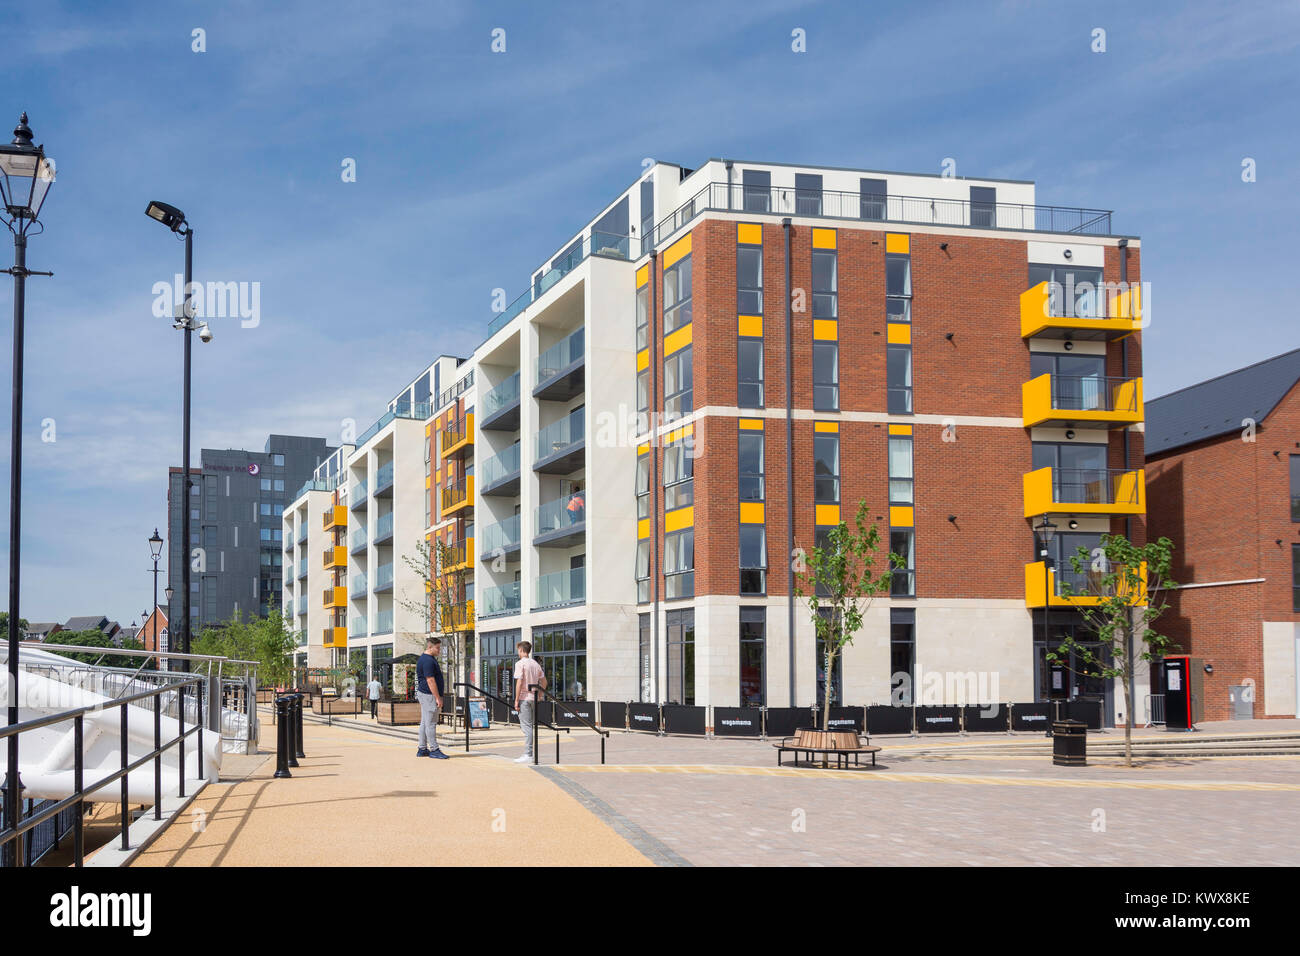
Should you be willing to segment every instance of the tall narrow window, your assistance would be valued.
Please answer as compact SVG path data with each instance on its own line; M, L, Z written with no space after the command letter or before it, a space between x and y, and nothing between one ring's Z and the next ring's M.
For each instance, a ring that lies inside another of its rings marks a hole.
M970 226L993 228L997 226L996 215L996 189L991 187L984 187L970 186Z
M1293 574L1293 611L1300 612L1300 544L1292 544Z
M665 512L693 505L693 442L689 438L669 443L664 447L663 482L665 490Z
M664 411L669 420L688 414L693 410L693 346L687 346L665 359L664 390Z
M766 580L767 556L764 524L742 524L739 529L740 563L740 593L746 595L760 595L766 593Z
M649 517L650 503L650 457L648 451L638 455L637 462L635 490L637 501L637 519L645 519Z
M741 338L738 342L738 408L764 408L764 353L763 338Z
M637 410L640 416L639 423L639 431L645 431L649 426L644 417L648 412L650 403L649 394L650 383L649 376L649 368L637 372L636 380Z
M909 435L891 435L888 440L889 446L890 505L910 505L914 504L913 483L913 438ZM913 426L899 426L907 429Z
M742 429L739 434L738 445L738 464L739 494L741 502L762 502L765 498L765 452L764 433L761 429L755 430Z
M886 181L881 179L875 179L861 178L860 183L860 215L862 219L879 221L886 219Z
M738 287L737 306L738 315L763 315L763 278L762 245L742 244L737 245L737 283Z
M771 184L770 171L747 169L742 172L744 199L744 209L748 211L769 212L771 207Z
M813 360L813 406L815 410L823 410L834 411L839 409L839 351L837 342L814 342L812 350Z
M818 504L839 504L840 454L838 434L817 433L814 437L814 502Z
M915 534L913 528L896 528L890 530L890 551L903 559L902 567L892 567L890 592L892 596L915 596Z
M740 665L740 686L739 701L741 707L760 707L765 705L765 629L766 609L762 607L741 607L739 611Z
M796 214L803 216L822 216L822 176L818 174L796 174L795 178L796 192Z
M666 534L664 541L664 565L666 598L672 599L692 597L694 593L694 528L688 528L683 530Z
M912 290L910 263L910 255L886 254L886 313L887 321L910 322Z
M888 345L887 350L887 384L888 412L892 414L909 414L913 412L912 393L912 358L910 345Z
M664 271L664 325L665 333L669 333L692 322L692 277L691 256L687 255Z
M812 269L813 319L837 319L837 251L833 249L814 249L812 253Z
M648 347L649 313L649 282L639 288L636 293L636 348L638 352Z
M897 706L911 706L915 699L914 689L915 671L915 610L911 608L892 608L890 612L891 665L890 682L891 702Z
M695 662L694 649L695 627L693 608L666 612L667 690L667 701L690 706L695 704Z
M639 540L637 546L635 570L635 578L637 586L637 600L639 604L649 603L650 599L650 573L651 541L647 538Z
M1291 455L1289 463L1290 469L1290 489L1291 517L1293 522L1300 522L1300 455Z

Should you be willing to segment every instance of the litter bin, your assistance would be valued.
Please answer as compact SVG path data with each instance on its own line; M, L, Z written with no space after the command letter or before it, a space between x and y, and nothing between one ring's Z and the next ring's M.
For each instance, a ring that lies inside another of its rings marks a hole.
M1053 764L1060 766L1086 766L1086 738L1087 724L1081 721L1061 720L1053 723Z

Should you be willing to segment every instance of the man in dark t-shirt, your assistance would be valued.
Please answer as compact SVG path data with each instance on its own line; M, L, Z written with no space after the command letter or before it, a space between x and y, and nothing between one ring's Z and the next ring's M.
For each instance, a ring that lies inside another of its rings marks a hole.
M437 759L450 759L440 749L436 737L436 729L440 705L444 691L444 678L437 659L441 648L441 638L431 637L426 640L426 650L418 659L416 669L416 695L421 711L418 739L417 757L431 757Z

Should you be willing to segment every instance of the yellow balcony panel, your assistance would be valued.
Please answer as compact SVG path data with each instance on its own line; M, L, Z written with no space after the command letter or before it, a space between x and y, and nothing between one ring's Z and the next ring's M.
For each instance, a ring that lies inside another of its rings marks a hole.
M1123 337L1141 329L1141 318L1132 314L1132 305L1118 299L1110 305L1111 313L1100 317L1077 317L1053 315L1052 313L1061 311L1060 303L1052 302L1049 293L1049 283L1044 281L1023 292L1020 297L1022 339L1037 336L1047 338L1106 341Z
M342 545L326 547L323 553L323 567L328 570L332 568L345 566L347 562L347 547Z
M1133 515L1146 514L1144 470L1103 469L1061 470L1047 467L1025 474L1023 478L1024 517L1032 518L1046 514L1077 515Z
M468 569L473 565L475 557L474 544L474 538L469 538L463 541L446 545L442 552L443 571L448 573Z
M1143 379L1139 377L1134 379L1061 376L1045 374L1022 384L1022 412L1024 427L1048 424L1063 427L1097 425L1113 428L1122 428L1144 421Z
M445 459L457 456L471 448L473 444L474 420L474 413L470 412L462 420L453 424L442 430L441 434L442 456Z
M326 627L323 631L323 646L329 648L347 648L347 629L343 626L336 626L334 627Z
M346 607L347 603L347 590L346 586L334 586L325 588L322 593L322 602L324 607L328 609Z
M338 527L347 527L347 508L343 505L332 505L326 509L323 515L323 530L330 531Z
M440 630L444 633L473 630L474 624L474 602L472 600L451 605L445 605L440 608Z
M448 517L473 506L474 492L474 477L470 476L452 485L441 489L440 497L441 513L444 518Z
M1067 596L1058 582L1055 569L1047 569L1045 563L1041 561L1025 565L1025 584L1026 606L1034 609L1043 608L1045 596L1050 607L1076 607L1099 606L1103 598L1095 594L1075 593ZM1144 585L1128 603L1136 606L1145 605L1147 598ZM1083 582L1079 582L1071 589L1076 592L1083 592L1088 588ZM1139 577L1143 583L1146 579L1146 565L1142 564L1139 569Z

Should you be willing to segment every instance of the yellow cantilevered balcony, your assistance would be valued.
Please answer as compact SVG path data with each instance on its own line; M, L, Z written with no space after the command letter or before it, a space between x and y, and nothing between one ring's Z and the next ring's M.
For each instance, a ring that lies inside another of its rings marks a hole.
M347 590L346 586L333 586L324 588L322 593L323 597L323 606L328 609L346 607L347 603Z
M474 413L470 412L462 419L441 430L441 439L442 455L444 459L456 456L472 447L473 443L474 421Z
M1080 425L1101 425L1113 428L1121 428L1144 421L1143 381L1140 377L1131 379L1094 377L1062 376L1043 374L1022 385L1023 423L1025 427L1048 424L1064 427Z
M1050 294L1049 283L1044 281L1020 294L1020 302L1022 338L1037 336L1048 338L1106 341L1121 338L1140 330L1142 323L1142 312L1139 287L1134 286L1111 301L1108 308L1096 309L1097 315L1072 315L1058 314L1076 310L1062 307L1061 296L1054 297ZM1098 290L1096 299L1101 300L1103 290Z
M347 648L347 628L343 626L333 626L324 628L323 633L323 646L329 648Z
M1046 514L1099 515L1136 515L1145 513L1145 483L1143 470L1103 469L1060 469L1044 467L1023 476L1024 516L1030 518Z
M440 607L440 630L444 633L473 630L474 624L474 602L471 600Z
M473 566L475 554L474 547L474 539L470 537L462 541L449 544L444 547L441 552L442 572L447 573L468 569Z
M323 516L323 530L330 531L338 527L346 527L347 523L347 508L343 505L332 505L327 508Z
M441 514L445 518L453 514L473 506L474 490L474 476L470 476L441 490Z
M1078 576L1071 568L1063 577L1070 582L1072 594L1067 596L1064 588L1058 579L1056 569L1048 569L1043 561L1025 564L1025 584L1026 606L1030 608L1043 608L1045 596L1051 607L1062 607L1099 606L1103 598L1095 593L1100 584L1100 576L1087 573ZM1137 606L1146 604L1147 596L1144 585L1127 603ZM1143 563L1139 569L1140 580L1145 583L1147 567Z
M330 546L325 549L323 555L323 566L326 570L336 567L346 566L347 560L347 547L341 545L337 546Z

